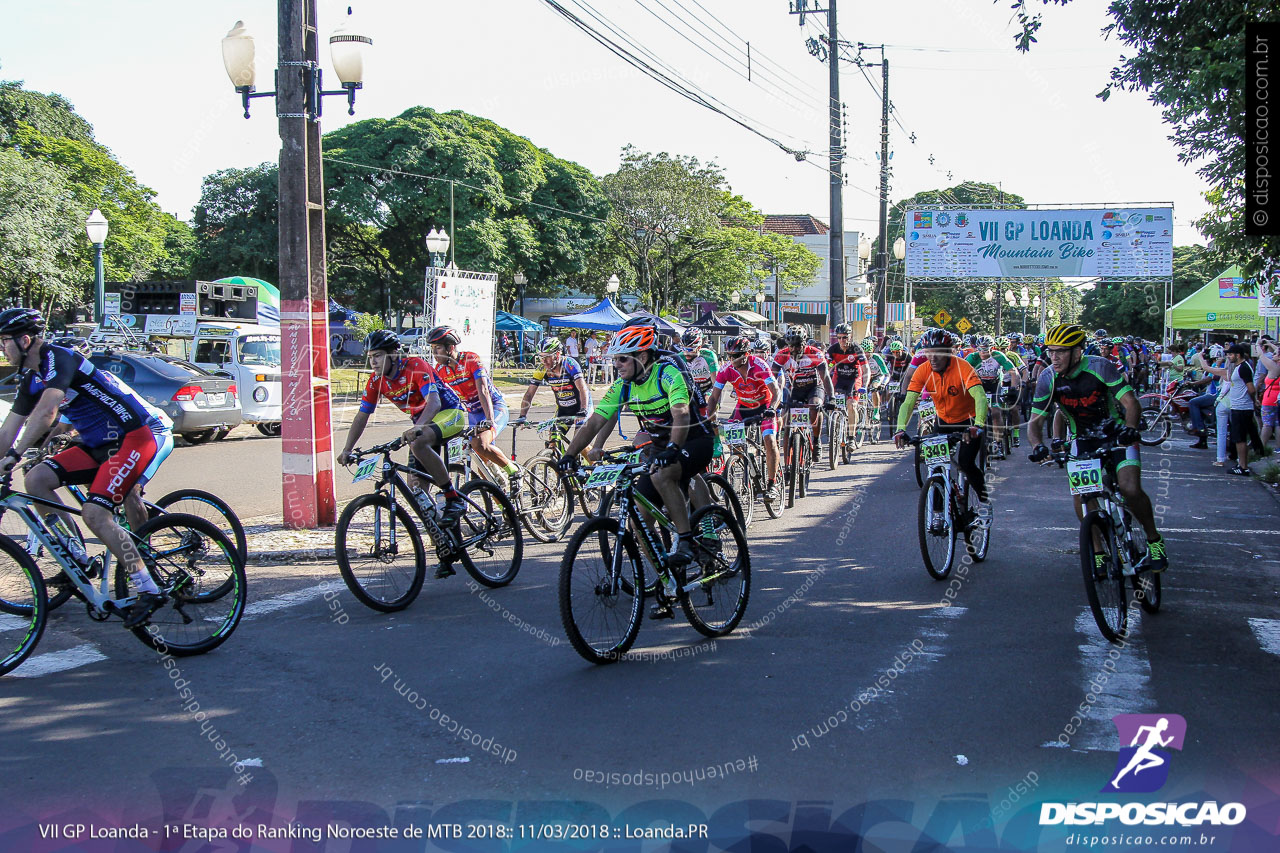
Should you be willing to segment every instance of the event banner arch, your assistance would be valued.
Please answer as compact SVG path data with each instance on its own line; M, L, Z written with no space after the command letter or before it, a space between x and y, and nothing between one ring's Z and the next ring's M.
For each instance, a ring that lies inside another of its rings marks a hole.
M905 212L906 274L911 278L980 279L1094 277L1117 280L1164 279L1172 276L1173 236L1173 207L1111 207L1027 209L1003 209L942 206L914 208Z

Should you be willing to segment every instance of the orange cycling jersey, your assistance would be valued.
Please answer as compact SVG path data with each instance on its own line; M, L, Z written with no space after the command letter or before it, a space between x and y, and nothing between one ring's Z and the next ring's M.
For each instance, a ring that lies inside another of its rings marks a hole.
M914 372L908 387L909 392L930 392L938 417L945 423L957 423L976 417L976 404L968 389L976 386L981 389L982 382L973 367L964 360L953 355L945 372L941 376L935 373L930 362L926 359Z

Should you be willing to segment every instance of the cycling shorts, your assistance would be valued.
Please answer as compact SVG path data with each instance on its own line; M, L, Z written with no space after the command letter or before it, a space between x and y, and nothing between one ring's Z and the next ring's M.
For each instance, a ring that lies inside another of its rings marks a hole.
M1141 465L1140 456L1140 448L1138 443L1127 447L1117 447L1108 454L1108 461L1117 471L1125 467L1135 466L1140 469ZM1072 441L1069 452L1073 457L1086 455L1108 443L1106 439L1079 438Z
M441 409L425 427L435 435L435 445L441 448L446 440L460 434L467 424L466 412L462 409L457 408Z
M849 397L853 392L857 377L855 376L837 376L834 383L834 390L835 394L843 394Z
M92 448L77 442L43 462L56 473L61 485L89 485L87 501L114 512L135 485L146 485L173 449L172 432L166 428L153 429L145 426L133 429L114 441Z
M690 483L693 477L704 472L713 458L714 440L709 435L691 436L687 438L683 449L689 454L680 463L680 478L679 483L682 491L687 495ZM636 479L635 489L655 506L662 507L664 503L652 483L650 475L646 473Z
M867 390L872 391L880 389L888 384L888 380L885 374L877 374L870 378L867 386Z
M755 422L760 422L762 436L770 436L776 433L776 415L771 409L764 407L744 408L740 404L735 407L731 420L741 420L745 426Z
M791 406L822 406L824 399L824 393L821 384L815 383L814 385L796 388L792 390L789 402Z
M494 439L500 434L510 420L509 410L505 402L499 403L494 401L493 408ZM468 410L468 427L476 427L486 419L483 410L476 411Z

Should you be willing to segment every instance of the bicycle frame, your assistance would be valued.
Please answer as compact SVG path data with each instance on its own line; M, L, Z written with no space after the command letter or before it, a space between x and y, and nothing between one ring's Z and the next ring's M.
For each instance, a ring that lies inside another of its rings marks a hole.
M958 434L948 434L949 452L946 462L939 460L927 462L926 487L929 480L940 475L943 479L944 491L948 498L947 504L944 509L949 524L954 524L955 520L952 516L952 503L957 497L964 498L967 494L967 478L959 466L957 454L960 443Z
M121 614L136 597L115 598L109 591L113 555L109 549L104 551L99 590L93 582L48 527L36 509L36 505L64 511L77 516L83 515L79 509L21 492L6 490L0 504L18 515L28 527L29 531L56 561L71 580L79 595L94 611Z

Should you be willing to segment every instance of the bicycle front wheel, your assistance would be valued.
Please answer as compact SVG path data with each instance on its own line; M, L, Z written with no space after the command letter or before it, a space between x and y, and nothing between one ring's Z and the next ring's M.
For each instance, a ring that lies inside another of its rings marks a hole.
M44 580L47 596L48 612L52 612L72 597L74 587L61 565L40 543L19 514L0 507L0 533L9 537L25 551L34 561ZM84 546L84 537L79 525L74 523L74 517L70 529ZM3 603L0 601L0 612L3 612Z
M918 534L923 561L928 572L935 580L944 580L950 573L954 559L957 535L953 519L948 509L947 485L943 477L934 477L929 479L920 494L918 505Z
M1104 637L1114 643L1126 637L1128 632L1128 611L1126 601L1126 580L1121 570L1121 563L1115 536L1108 517L1096 510L1087 514L1081 525L1079 550L1088 600L1096 623Z
M797 494L797 487L801 474L800 470L802 455L802 446L804 439L799 433L793 431L785 447L786 459L786 505L788 509L794 507Z
M214 524L200 517L179 513L167 513L145 523L132 534L145 565L167 600L145 623L132 629L135 636L158 651L176 656L203 654L221 645L237 627L243 615L247 598L247 581L243 564L233 544ZM126 598L129 593L129 577L122 566L117 565L114 581L116 598Z
M340 572L348 588L362 604L380 612L392 612L404 609L418 596L425 578L425 551L417 526L405 508L396 504L393 514L390 496L380 491L359 496L344 508L335 529L335 554Z
M690 521L696 538L697 564L690 567L690 576L678 597L688 622L700 633L709 637L723 636L735 628L745 613L750 591L750 563L748 547L743 533L731 515L722 506L708 506L697 511Z
M248 555L246 534L243 525L234 510L222 499L211 493L196 489L181 489L168 493L155 501L155 506L165 511L183 513L203 518L222 531L235 546L242 562L247 562Z
M739 495L726 477L719 474L703 474L703 479L708 489L713 503L724 508L730 512L740 528L746 529L746 516Z
M1158 406L1150 406L1142 409L1140 425L1140 443L1145 446L1158 446L1168 439L1172 430L1172 423L1169 415Z
M522 528L514 507L499 488L485 480L473 480L459 489L467 505L455 528L449 534L459 536L460 551L459 558L467 572L479 583L487 587L494 588L507 585L515 578L521 566L523 550Z
M638 634L643 616L644 583L641 559L633 537L623 532L617 520L609 518L596 518L587 521L569 541L561 565L558 586L560 616L566 635L574 649L585 659L596 664L612 663L620 659L630 649Z
M830 418L828 428L828 460L829 470L835 470L840 463L840 453L844 440L847 424L847 418L838 413L832 412Z
M526 468L524 481L527 488L525 502L529 512L524 517L528 531L538 541L547 543L559 540L567 530L572 520L575 502L565 477L558 471L553 463L545 459L535 459Z
M31 653L39 642L44 629L48 611L48 604L44 580L33 558L18 544L6 536L0 536L0 675L10 672L22 663Z
M726 469L726 478L738 498L741 510L742 527L749 527L753 520L755 497L752 478L747 458L741 454L734 453ZM708 482L709 488L712 483Z

